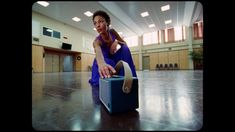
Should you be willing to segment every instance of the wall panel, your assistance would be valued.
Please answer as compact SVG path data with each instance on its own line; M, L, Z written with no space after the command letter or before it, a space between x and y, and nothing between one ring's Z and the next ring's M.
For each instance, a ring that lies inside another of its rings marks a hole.
M32 64L33 72L43 72L44 64L43 56L44 50L42 46L40 46L32 45Z

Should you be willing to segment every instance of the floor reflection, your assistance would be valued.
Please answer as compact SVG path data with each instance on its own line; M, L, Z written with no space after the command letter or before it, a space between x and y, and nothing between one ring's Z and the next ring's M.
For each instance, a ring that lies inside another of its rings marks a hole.
M108 111L103 104L100 108L101 118L101 125L99 130L132 130L139 130L139 112L135 110L126 112L111 114Z
M91 87L92 92L92 96L94 104L99 105L101 102L99 98L99 87L94 85L90 85Z
M135 130L152 130L156 131L160 130L175 131L188 130L192 131L199 130L203 125L203 78L202 71L159 71L141 72L137 72L139 83L139 108L134 111L125 112L123 113L109 114L105 106L101 102L99 98L99 87L89 85L88 81L91 76L90 72L51 73L35 74L32 75L32 125L34 129L51 131L56 130Z

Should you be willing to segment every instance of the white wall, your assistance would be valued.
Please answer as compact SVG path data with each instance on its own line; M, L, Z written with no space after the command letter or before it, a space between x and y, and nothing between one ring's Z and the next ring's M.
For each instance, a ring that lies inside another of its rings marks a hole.
M93 47L92 44L96 36L69 25L67 25L61 22L55 20L48 17L35 12L32 12L32 36L37 37L39 38L39 42L34 42L36 41L32 40L32 44L36 44L50 47L57 48L61 48L63 42L66 43L72 44L72 51L82 52L89 53L94 53ZM45 36L43 34L43 27L47 27L57 31L61 33L61 38L59 39L51 37ZM64 37L67 37L67 39L62 38Z

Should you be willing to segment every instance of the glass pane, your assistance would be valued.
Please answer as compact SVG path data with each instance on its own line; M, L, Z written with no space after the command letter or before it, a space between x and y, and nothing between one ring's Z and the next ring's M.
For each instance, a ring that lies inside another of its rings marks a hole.
M158 37L157 30L156 32L146 33L143 35L143 45L153 44L157 44L158 42Z
M180 26L176 27L174 29L175 36L175 40L178 41L183 39L182 36L183 32L182 34L182 27Z
M124 40L127 44L130 48L131 47L138 46L138 36L134 36L130 37L124 38Z
M60 39L60 32L54 31L53 32L53 37L56 38Z
M50 36L51 38L53 30L49 28L43 27L43 35Z

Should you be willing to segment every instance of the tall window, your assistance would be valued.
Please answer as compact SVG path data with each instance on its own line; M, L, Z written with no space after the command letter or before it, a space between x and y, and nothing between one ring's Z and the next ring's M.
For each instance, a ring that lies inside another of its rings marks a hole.
M183 39L182 28L180 27L176 27L174 28L175 36L175 41L178 41Z
M156 32L147 33L143 35L143 45L156 44L161 42L161 38L160 40L161 36L161 32L160 31L156 31Z
M133 37L128 37L124 38L124 40L127 44L130 48L131 47L138 46L138 36L131 36Z
M174 28L169 28L171 29L165 29L164 32L164 36L165 40L164 38L165 41L163 42L174 42Z
M203 37L203 22L201 21L199 22L195 22L193 26L194 28L194 39L202 39Z
M186 39L185 32L185 26L180 26L176 27L163 30L164 34L164 42L168 43L169 42L174 42L181 41Z

